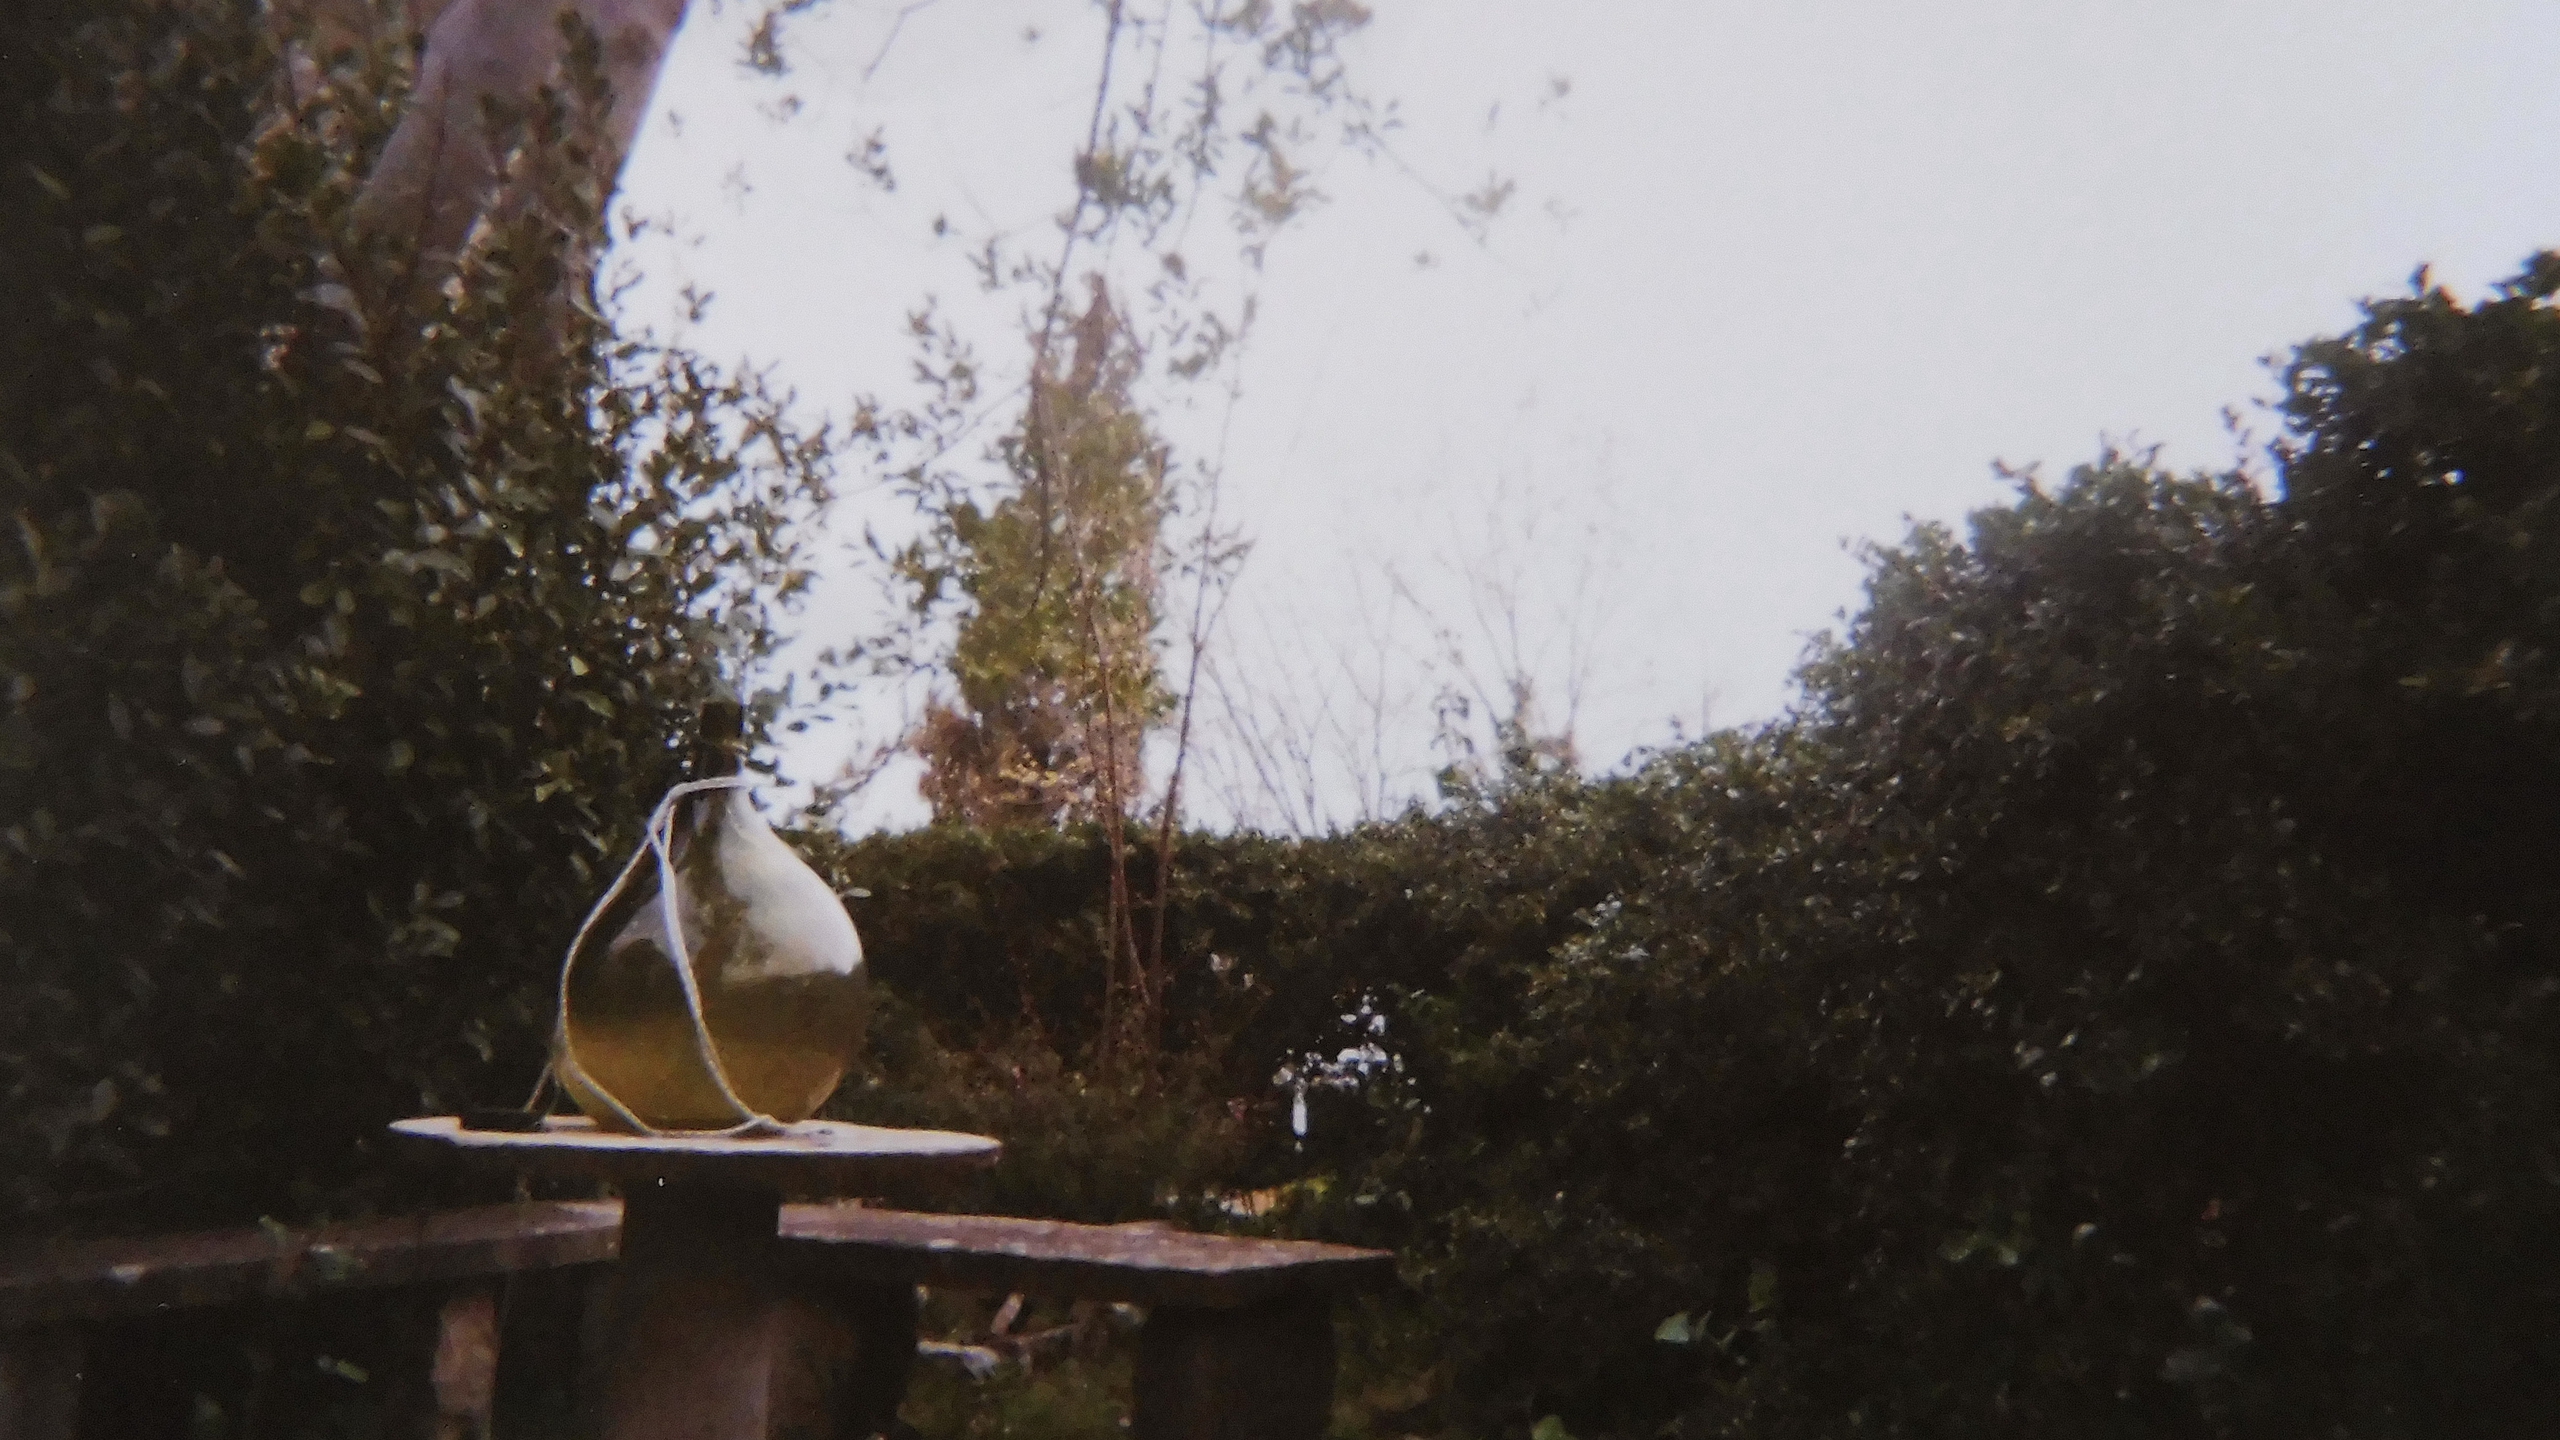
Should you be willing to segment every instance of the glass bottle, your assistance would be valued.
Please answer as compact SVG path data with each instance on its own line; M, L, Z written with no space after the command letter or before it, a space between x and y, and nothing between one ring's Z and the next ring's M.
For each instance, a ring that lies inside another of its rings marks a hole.
M763 823L743 786L702 790L673 798L663 835L667 866L647 847L590 924L567 964L557 1046L556 1073L580 1109L605 1128L676 1130L726 1129L762 1117L790 1123L810 1117L831 1094L858 1053L870 1006L859 938L841 902L821 878ZM720 700L706 706L692 766L696 780L738 774L742 715L735 701ZM727 1082L728 1095L705 1061L667 936L666 872L673 875L674 911L700 1002L704 1033Z

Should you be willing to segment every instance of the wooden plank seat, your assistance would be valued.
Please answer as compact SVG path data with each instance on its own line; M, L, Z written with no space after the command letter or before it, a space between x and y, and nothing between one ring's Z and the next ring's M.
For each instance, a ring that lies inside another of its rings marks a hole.
M1386 1288L1395 1279L1392 1253L1337 1245L1193 1234L1153 1224L1101 1226L982 1216L931 1215L849 1206L785 1206L781 1228L785 1242L844 1279L851 1295L871 1297L857 1327L868 1335L913 1337L915 1285L1146 1305L1134 1379L1132 1430L1137 1440L1311 1440L1323 1434L1330 1416L1336 1359L1329 1303L1338 1295ZM895 1393L873 1399L860 1413L871 1416L895 1414Z
M783 1208L782 1233L785 1239L833 1251L839 1263L885 1278L932 1286L1199 1309L1233 1309L1313 1294L1332 1295L1381 1289L1394 1283L1393 1257L1389 1252L1320 1243L1197 1234L1150 1222L1109 1226L973 1215L926 1214L848 1205L794 1205Z
M1139 1440L1310 1440L1325 1429L1335 1366L1329 1306L1333 1297L1393 1283L1390 1254L1323 1244L1198 1235L1152 1225L1096 1226L991 1217L932 1215L840 1205L788 1205L782 1209L781 1242L801 1263L804 1295L840 1315L859 1355L859 1392L830 1399L825 1427L853 1440L887 1427L903 1392L915 1347L916 1285L1144 1305L1132 1425ZM622 1205L608 1201L524 1203L300 1230L273 1227L127 1239L0 1245L0 1437L68 1440L76 1420L84 1327L168 1311L309 1298L370 1287L438 1287L445 1292L432 1336L422 1336L420 1433L440 1437L486 1436L498 1353L496 1280L510 1273L596 1264L618 1257Z
M334 1291L447 1282L611 1260L616 1252L622 1213L619 1201L509 1204L298 1230L279 1227L0 1246L0 1328L14 1328L313 1296Z
M486 1435L494 1390L499 1318L495 1280L507 1274L603 1262L616 1254L621 1218L619 1203L569 1202L487 1206L428 1215L301 1229L274 1226L159 1236L0 1245L0 1437L18 1440L67 1440L76 1424L86 1327L175 1310L222 1307L390 1287L431 1287L439 1291L430 1333L416 1337L414 1400L417 1433L440 1438Z

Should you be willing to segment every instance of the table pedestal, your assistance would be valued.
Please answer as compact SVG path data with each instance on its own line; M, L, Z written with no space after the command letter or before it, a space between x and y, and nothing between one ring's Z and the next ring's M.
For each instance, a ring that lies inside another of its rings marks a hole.
M580 1119L553 1117L537 1131L474 1131L448 1116L398 1122L391 1133L426 1157L525 1174L611 1180L626 1197L617 1282L600 1363L602 1396L595 1415L605 1440L764 1440L771 1434L827 1427L859 1435L885 1424L914 1351L912 1288L866 1291L849 1323L825 1323L834 1306L804 1292L815 1277L796 1274L777 1235L781 1194L787 1190L879 1195L932 1185L993 1164L1002 1147L986 1137L806 1121L781 1135L750 1138L700 1135L635 1136L602 1131Z
M768 1432L772 1363L783 1320L782 1274L777 1233L781 1197L772 1190L682 1182L636 1187L626 1200L621 1252L622 1268L601 1412L606 1440L761 1440Z

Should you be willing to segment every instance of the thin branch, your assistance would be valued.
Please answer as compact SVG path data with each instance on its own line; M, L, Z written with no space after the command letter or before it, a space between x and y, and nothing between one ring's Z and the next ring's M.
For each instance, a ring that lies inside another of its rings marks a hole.
M907 20L912 16L934 5L938 0L912 0L901 7L893 18L892 23L876 54L862 72L864 84L870 83L877 71L888 56Z

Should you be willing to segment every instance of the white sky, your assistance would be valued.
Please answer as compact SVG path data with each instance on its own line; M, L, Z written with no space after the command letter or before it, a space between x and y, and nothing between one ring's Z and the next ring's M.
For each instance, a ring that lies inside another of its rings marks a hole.
M1373 760L1328 762L1317 810L1345 819L1382 783L1390 798L1428 787L1433 692L1452 677L1413 611L1386 605L1391 573L1485 665L1489 646L1470 618L1505 576L1551 722L1578 667L1588 678L1574 722L1585 760L1600 766L1672 732L1775 715L1806 639L1856 603L1860 569L1842 541L1898 536L1907 516L1949 520L2000 496L1993 459L2066 470L2111 436L2158 444L2178 468L2229 463L2221 412L2269 393L2259 357L2352 322L2356 297L2399 290L2419 261L2467 295L2560 235L2560 5L2343 0L1723 4L1384 0L1350 57L1367 88L1402 104L1402 151L1419 172L1464 191L1495 169L1519 182L1511 213L1478 248L1396 170L1338 158L1319 172L1330 203L1274 246L1226 450L1225 508L1257 540L1227 636L1228 665L1305 712L1362 708L1334 657L1370 657L1387 683ZM967 303L959 248L930 242L931 217L1032 236L1064 202L1098 24L1094 6L1060 0L945 0L914 10L869 81L897 3L834 0L798 24L787 81L754 78L737 66L740 8L696 3L624 182L628 203L679 217L686 241L642 246L634 318L663 323L684 283L717 294L696 346L769 365L813 407L842 415L857 392L896 396L911 363L902 317L928 293ZM848 553L801 629L833 639L871 613L873 583ZM850 475L837 530L898 523L889 498ZM900 189L873 190L842 157L879 127ZM896 776L859 812L863 824L912 824L923 811ZM1211 447L1217 416L1172 417L1176 444ZM824 769L836 740L810 741L792 760Z

